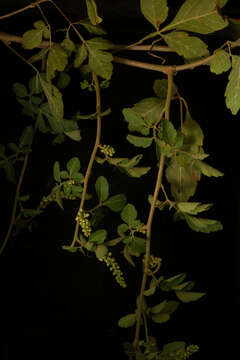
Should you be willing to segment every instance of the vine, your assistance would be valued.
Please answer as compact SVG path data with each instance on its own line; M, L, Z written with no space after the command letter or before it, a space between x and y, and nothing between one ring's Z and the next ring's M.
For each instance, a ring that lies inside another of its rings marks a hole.
M14 166L18 160L23 162L17 183L10 224L0 249L1 255L14 231L15 235L27 228L31 230L35 218L43 213L49 203L55 202L64 210L63 199L78 200L79 204L76 211L74 235L71 243L63 246L64 251L80 252L84 255L91 253L109 268L118 284L124 288L128 287L125 277L109 247L121 247L124 257L132 266L136 266L134 258L142 258L143 269L140 291L136 301L136 311L120 318L118 324L121 328L136 327L133 341L124 344L126 354L130 359L143 360L176 360L187 359L200 349L197 345L187 345L182 341L176 341L163 345L154 337L150 335L149 320L160 324L168 321L181 304L195 301L203 297L204 293L191 291L194 286L194 281L184 281L187 275L183 273L167 278L160 274L162 259L151 254L152 226L155 211L174 210L174 220L183 220L193 231L207 233L222 230L222 225L219 221L197 216L210 209L212 205L189 200L195 193L202 176L220 177L224 174L204 161L209 155L204 152L203 146L204 134L199 124L192 118L186 101L179 92L174 81L179 72L207 65L211 72L218 75L229 71L229 80L225 90L226 105L234 115L240 110L240 57L233 52L240 44L239 40L225 42L211 54L201 35L214 33L228 27L228 19L218 11L226 5L227 0L203 0L197 4L194 0L187 0L180 7L174 19L169 22L167 0L140 0L141 14L156 30L132 44L122 45L114 44L102 36L107 34L100 24L103 20L99 15L95 0L85 0L88 17L73 23L53 0L39 0L13 12L0 16L0 20L17 15L31 8L37 8L42 18L34 22L33 27L20 36L0 32L0 40L17 56L34 70L35 74L26 85L19 83L13 84L13 90L25 116L30 116L34 122L23 130L18 143L7 144L13 154L8 155L4 145L0 144L0 165L11 182L15 181L16 174ZM137 148L153 147L158 169L153 194L148 196L150 207L147 219L143 222L139 220L137 210L134 205L128 202L125 194L110 195L109 181L102 175L95 181L95 194L88 193L90 177L94 170L94 164L107 164L118 169L130 177L139 178L150 172L151 166L138 166L143 156L138 154L132 158L117 157L117 151L109 144L101 144L101 127L102 117L111 116L111 109L101 110L101 91L110 84L114 63L119 63L162 73L164 78L155 80L153 85L154 97L143 99L129 108L124 108L122 112L129 131L126 140ZM35 209L26 208L25 204L29 199L29 194L22 194L22 184L36 132L54 134L54 142L60 144L67 138L77 141L81 141L81 124L83 120L96 120L96 137L87 167L80 172L81 165L79 157L74 157L67 162L66 169L62 170L58 160L53 165L53 176L55 184L49 195L43 197ZM95 91L96 103L94 114L86 115L77 113L70 119L65 119L62 92L70 83L72 67L80 70L84 79L81 83L81 90ZM115 55L123 50L144 51L160 59L154 52L176 53L183 61L182 65L153 64L120 57ZM67 23L68 27L60 30L66 35L60 43L56 43L53 38L52 27L47 18L44 6L48 1ZM110 240L107 230L98 228L98 217L104 207L118 214L121 222L116 228L117 237ZM153 306L147 305L148 297L158 292L166 295L166 299ZM39 49L28 59L13 47L12 43L19 43L26 50ZM179 125L171 114L171 103L176 100L180 103ZM78 37L78 42L74 42L71 37L71 28ZM168 292L174 293L177 300L169 300ZM89 198L96 202L91 209L88 203ZM88 36L82 35L82 27L88 32ZM40 61L40 68L32 64ZM164 174L169 185L164 185ZM145 334L144 341L141 333L142 327ZM152 43L142 44L148 40Z

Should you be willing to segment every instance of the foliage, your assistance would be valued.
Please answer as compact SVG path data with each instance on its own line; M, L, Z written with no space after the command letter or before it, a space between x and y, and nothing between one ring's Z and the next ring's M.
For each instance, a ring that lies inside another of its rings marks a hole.
M120 286L127 287L125 276L109 248L116 247L130 265L136 268L135 258L142 258L143 272L141 292L137 297L135 312L122 316L118 323L121 328L135 327L135 337L133 343L125 343L125 351L129 358L169 360L187 359L199 349L194 345L186 346L185 342L177 341L165 345L159 350L157 340L148 334L148 321L163 324L170 320L181 304L196 301L203 297L205 293L191 291L195 284L191 281L185 281L186 274L182 273L166 278L160 273L162 260L151 253L151 229L154 211L173 210L173 220L183 220L190 229L196 232L208 233L222 230L222 223L198 215L210 209L213 204L203 204L194 198L202 177L220 177L224 174L204 161L209 155L204 152L204 135L199 123L192 117L187 103L179 93L174 82L178 72L207 64L211 72L217 75L229 72L225 93L226 105L234 115L240 110L239 74L240 70L240 56L232 52L240 45L240 41L229 41L211 54L206 41L201 35L212 34L227 27L229 22L220 12L228 0L204 0L200 1L186 0L171 21L168 17L169 12L167 0L140 0L140 9L143 16L153 27L154 31L136 43L135 48L147 39L152 39L150 46L161 40L165 42L165 50L173 52L179 56L184 64L175 66L146 64L116 57L113 50L122 51L120 47L103 37L107 32L99 25L103 20L99 15L95 0L85 0L88 17L72 24L53 1L49 1L69 23L69 27L63 30L64 37L60 43L53 42L54 32L44 16L19 38L24 50L36 51L28 60L24 59L35 72L27 84L14 83L12 88L24 115L31 118L31 124L24 128L17 143L0 144L0 166L4 171L8 180L17 184L11 222L0 252L4 249L13 230L15 235L27 228L31 231L37 217L42 214L50 203L55 203L64 211L64 200L74 200L76 210L74 238L71 243L61 247L68 252L79 252L83 255L95 254L96 259L106 264ZM101 117L111 116L111 109L101 110L100 92L110 84L114 61L159 71L164 77L153 82L153 96L143 99L121 111L128 130L126 140L138 149L152 148L158 169L155 188L148 197L150 208L149 213L144 220L138 219L138 212L134 204L128 202L126 194L111 194L111 184L104 174L105 164L114 167L129 177L138 178L153 173L150 166L138 166L144 155L139 153L131 158L117 156L118 151L109 144L101 144ZM22 183L36 132L54 135L53 143L60 144L68 138L77 142L81 141L81 121L96 121L96 140L86 168L81 168L81 159L75 156L68 161L64 168L60 160L53 163L53 177L55 184L48 196L43 196L36 208L27 208L30 195L22 193ZM80 85L81 89L96 92L96 109L91 115L76 113L69 119L65 119L63 96L63 90L71 84L71 66L84 75ZM107 229L98 226L100 219L104 219L105 210L118 214L118 222L115 227L117 236L111 240ZM102 165L103 174L97 178L93 187L88 186L95 162ZM178 100L183 108L178 121L170 113L171 104ZM154 306L148 299L159 294L159 300ZM140 340L140 328L143 324L146 340ZM19 161L23 164L19 175L15 166ZM82 27L89 32L85 39L82 33ZM73 41L72 31L77 35L78 41ZM37 3L24 7L25 11ZM41 0L36 5L41 7Z

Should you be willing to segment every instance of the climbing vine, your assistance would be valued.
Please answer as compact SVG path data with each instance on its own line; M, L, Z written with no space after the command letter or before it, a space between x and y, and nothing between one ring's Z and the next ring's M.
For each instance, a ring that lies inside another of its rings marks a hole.
M222 30L229 25L229 19L221 14L221 10L228 0L187 0L181 5L173 19L169 20L167 0L140 0L140 9L143 16L153 27L153 31L133 44L119 45L107 40L107 33L101 25L104 19L99 16L95 0L85 0L88 17L73 23L53 0L39 0L9 14L1 15L0 19L21 14L31 8L37 8L41 17L29 25L30 29L20 36L0 32L0 39L19 59L32 68L33 75L26 84L15 82L12 88L24 116L32 118L32 124L24 128L17 143L0 144L0 166L4 171L8 180L17 184L10 223L6 235L1 244L0 253L4 251L13 234L32 229L35 219L45 211L50 203L55 203L64 211L64 200L75 200L76 208L72 241L64 245L63 249L70 252L78 252L80 256L92 254L110 270L117 283L123 288L127 287L127 276L118 264L118 256L122 256L135 268L135 258L142 258L142 280L134 312L122 316L117 324L122 328L135 327L133 339L123 345L128 359L167 360L187 359L200 349L195 345L188 345L182 341L176 341L163 345L149 332L149 322L164 323L168 321L181 304L195 301L203 297L205 293L192 291L195 282L186 279L186 274L182 273L166 278L161 272L162 259L151 253L151 243L155 241L151 231L155 212L170 210L174 221L184 221L189 228L196 232L208 233L222 230L222 224L217 220L208 218L201 214L209 210L213 204L202 203L194 197L202 177L221 177L224 173L209 165L206 160L209 156L204 150L204 134L198 122L192 118L184 94L180 94L175 82L178 73L206 65L213 74L229 73L225 92L226 106L235 116L240 108L240 57L234 52L240 45L240 40L229 40L211 53L201 36ZM152 97L141 99L130 107L122 109L123 119L128 128L127 141L138 149L151 148L156 161L156 167L153 172L155 187L148 190L148 215L140 221L135 205L128 202L128 194L111 195L111 184L104 174L105 164L124 173L126 177L140 178L151 171L151 166L139 166L144 154L140 153L131 158L118 156L118 150L111 145L102 143L102 118L111 116L111 108L102 108L101 91L109 86L114 68L114 62L158 72L163 78L154 80ZM36 133L52 134L54 143L61 144L67 138L79 143L82 139L81 125L82 121L96 121L95 143L90 153L87 167L82 167L80 158L76 156L68 161L62 169L58 158L53 165L53 177L55 184L49 194L43 197L36 208L28 208L29 194L22 193L22 185ZM80 89L95 92L96 105L91 114L76 113L69 119L65 118L62 94L65 88L71 84L71 68L79 69L84 79L80 83ZM119 56L123 49L131 51L147 51L153 54L161 52L177 54L182 61L181 65L169 65L159 57L159 64L146 63ZM53 29L44 7L49 2L63 18L68 27L61 29L62 42L55 42ZM115 225L116 238L110 239L106 228L98 228L98 216L104 216L104 207L118 214L119 221ZM89 186L95 163L102 165L102 175L96 179L94 192L90 193ZM165 299L150 307L149 297L159 293ZM177 116L171 114L171 102L179 102L180 110ZM26 50L36 50L32 57L25 57ZM13 43L20 43L25 52L18 51ZM22 165L20 172L16 171L15 166L19 161ZM119 250L117 257L113 256L112 246ZM93 206L88 205L90 199L94 202ZM169 297L169 293L174 294L175 298Z

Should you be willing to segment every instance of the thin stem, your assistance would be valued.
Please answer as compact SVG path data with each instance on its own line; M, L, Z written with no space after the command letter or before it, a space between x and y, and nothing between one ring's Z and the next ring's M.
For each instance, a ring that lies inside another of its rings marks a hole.
M79 211L84 208L84 204L87 190L88 183L90 175L97 151L100 143L101 133L101 115L100 117L101 111L101 110L100 87L97 75L93 72L93 78L95 86L96 92L96 101L97 123L97 127L95 143L89 162L87 170L84 179L84 183L82 195L80 204L79 209ZM78 238L79 225L79 221L77 218L74 234L73 240L71 244L72 248L75 244Z
M38 0L33 3L26 6L22 8L7 14L0 16L0 20L6 18L7 18L20 13L25 11L31 8L33 8L37 6L41 3L47 2L50 0Z
M2 254L8 242L10 236L12 232L13 227L15 223L16 217L17 206L21 188L23 181L25 172L27 167L29 156L29 154L26 154L24 158L24 160L20 175L16 189L15 195L12 212L11 218L7 232L7 233L2 244L0 248L0 255ZM30 142L29 143L29 147L31 147L33 142L34 137L36 132L36 123L33 134L33 135Z
M136 324L135 337L133 342L133 346L135 350L137 350L139 341L141 320L143 303L144 295L148 274L149 266L151 251L151 233L153 217L155 209L155 205L157 200L159 191L162 184L162 178L164 166L165 156L161 154L158 173L153 197L150 209L147 223L146 227L147 231L146 236L146 249L144 267L142 280L137 311L137 317ZM169 71L167 75L168 75L168 88L167 97L165 105L165 116L168 121L170 117L170 108L172 92L173 80L173 71Z
M146 342L149 343L149 336L148 331L147 318L145 312L143 312L144 327L145 331Z

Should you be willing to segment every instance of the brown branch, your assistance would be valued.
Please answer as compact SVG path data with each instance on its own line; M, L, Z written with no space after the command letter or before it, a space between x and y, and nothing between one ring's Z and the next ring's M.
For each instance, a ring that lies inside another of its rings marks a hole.
M31 8L33 8L37 6L41 3L47 2L50 0L38 0L33 3L26 6L20 9L4 15L0 16L0 20L6 18L7 18L20 13L25 11Z

